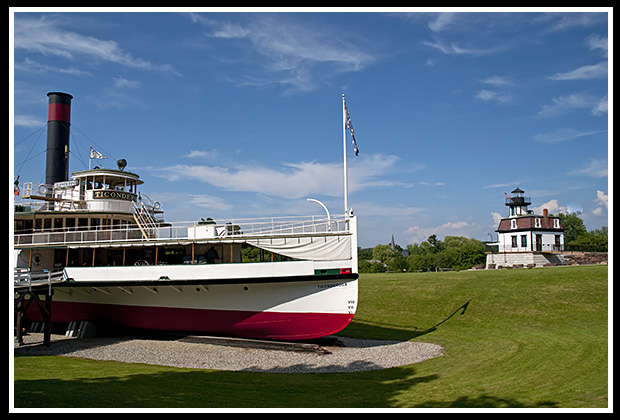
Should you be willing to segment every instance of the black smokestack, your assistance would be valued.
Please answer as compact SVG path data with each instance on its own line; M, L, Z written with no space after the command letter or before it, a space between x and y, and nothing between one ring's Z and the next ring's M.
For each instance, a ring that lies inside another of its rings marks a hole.
M68 158L69 150L70 126L71 102L73 98L70 94L58 92L51 92L46 95L49 97L47 135L46 177L45 183L52 186L54 183L68 180L69 170L69 162Z

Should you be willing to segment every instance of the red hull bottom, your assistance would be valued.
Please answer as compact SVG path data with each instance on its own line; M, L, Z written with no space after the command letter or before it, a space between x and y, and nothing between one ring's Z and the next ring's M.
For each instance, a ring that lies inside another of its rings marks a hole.
M215 334L260 339L289 340L300 340L317 338L337 333L349 324L355 314L274 312L258 312L154 307L76 303L58 301L52 304L52 323L65 323L86 320L98 323L116 325L131 328L152 330ZM28 320L41 322L42 318L36 305L32 305L23 318Z

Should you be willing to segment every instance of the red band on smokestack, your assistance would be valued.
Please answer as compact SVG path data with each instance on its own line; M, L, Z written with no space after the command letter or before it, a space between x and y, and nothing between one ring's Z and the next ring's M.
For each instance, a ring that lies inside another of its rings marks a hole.
M48 109L48 121L60 121L70 123L71 107L67 105L59 103L50 103Z

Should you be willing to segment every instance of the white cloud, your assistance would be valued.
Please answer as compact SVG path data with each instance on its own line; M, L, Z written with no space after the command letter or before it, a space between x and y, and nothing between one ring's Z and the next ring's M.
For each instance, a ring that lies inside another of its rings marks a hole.
M580 132L576 130L569 128L562 128L550 133L538 133L532 137L536 140L545 143L557 143L578 138L583 137L594 135L602 132L603 131Z
M288 20L281 15L256 14L251 21L244 24L217 21L200 15L192 15L192 21L208 27L210 31L207 36L225 41L236 41L230 44L230 48L237 51L236 60L249 65L241 70L246 72L242 79L234 80L242 85L261 86L270 86L277 85L284 86L289 90L309 91L317 87L324 79L336 74L361 70L374 61L374 57L359 46L339 36L342 32L323 26L318 28L301 21ZM235 77L229 74L230 80Z
M209 158L217 158L219 155L218 151L214 149L212 150L192 150L187 154L183 157L192 158L204 159Z
M581 168L573 172L573 174L581 174L589 176L595 178L602 178L608 176L608 170L607 159L591 159L590 162L585 165Z
M476 94L475 97L482 100L487 101L496 101L502 103L507 103L512 101L512 96L507 93L495 90L483 89Z
M596 195L596 199L594 199L595 203L596 203L600 206L604 206L607 210L608 206L608 196L604 191L598 190L597 189Z
M534 213L539 215L543 214L543 210L546 209L552 214L565 213L569 211L568 207L562 206L559 203L558 199L553 199L537 207L533 207L532 209Z
M503 77L495 75L487 78L483 80L484 83L489 84L493 86L501 86L512 85L512 83L508 81L509 80L504 77Z
M39 128L44 127L46 123L43 118L38 117L30 115L15 115L13 120L14 126L20 126L30 128Z
M431 31L436 32L440 32L449 27L451 23L455 20L456 14L454 13L447 12L445 13L437 13L436 18L428 23L428 27Z
M493 219L493 223L492 227L496 228L498 227L500 222L504 217L498 212L492 212L490 213Z
M600 115L607 112L607 96L600 98L589 95L580 93L560 97L552 99L552 104L542 106L539 115L544 117L556 115L573 109L590 109L593 116L594 115Z
M185 180L197 180L228 191L250 192L291 199L306 197L310 195L323 195L337 197L343 195L343 169L341 163L322 163L312 162L284 163L280 166L242 165L231 167L200 165L190 165L180 164L157 169L153 169L154 174L168 179L172 181ZM390 155L373 155L349 161L349 193L375 186L378 181L389 172L398 158ZM392 180L391 185L400 186Z
M597 24L603 21L607 20L607 13L589 13L565 13L561 15L559 20L553 24L553 26L549 29L552 31L561 31L578 27L589 27ZM548 16L555 16L555 13Z
M189 194L189 203L193 205L201 208L205 208L211 210L217 210L219 211L224 210L228 210L232 208L232 206L224 202L221 198L215 197L209 195L201 194Z
M116 42L108 40L102 40L89 36L85 36L75 32L68 31L60 27L59 23L52 18L44 17L40 19L14 19L14 49L21 49L47 56L51 55L71 60L86 58L92 62L96 60L115 63L126 67L139 68L145 70L159 70L179 75L170 64L158 65L139 58L133 57L132 54L120 48Z
M604 61L597 64L583 66L571 71L563 73L557 73L549 78L551 79L556 80L568 80L591 79L603 79L607 78L608 74L608 61Z
M596 198L593 200L597 206L592 212L595 216L599 216L603 215L606 210L608 210L608 196L604 191L598 190L596 192Z
M114 82L114 86L118 88L137 88L141 85L140 81L134 81L121 77L114 77L113 80Z
M90 72L70 66L54 66L46 65L26 57L23 61L19 62L15 62L14 67L15 70L26 72L41 73L51 73L68 74L76 76L89 76L92 74Z
M603 38L597 35L591 35L587 40L588 45L589 45L591 50L594 50L599 49L603 51L605 56L607 57L608 55L608 39L607 37Z
M423 41L422 44L436 49L442 53L446 55L471 55L476 56L492 54L499 52L502 48L478 48L466 47L458 44L454 42L434 41L435 42L427 41Z

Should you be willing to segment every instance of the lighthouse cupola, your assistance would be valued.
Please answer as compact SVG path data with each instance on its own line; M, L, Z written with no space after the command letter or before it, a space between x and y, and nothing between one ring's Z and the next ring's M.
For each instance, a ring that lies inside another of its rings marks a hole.
M512 196L509 196L505 193L506 198L505 205L509 207L509 217L518 217L527 215L533 212L527 208L531 203L531 198L523 196L524 191L518 188L517 188L511 192Z

